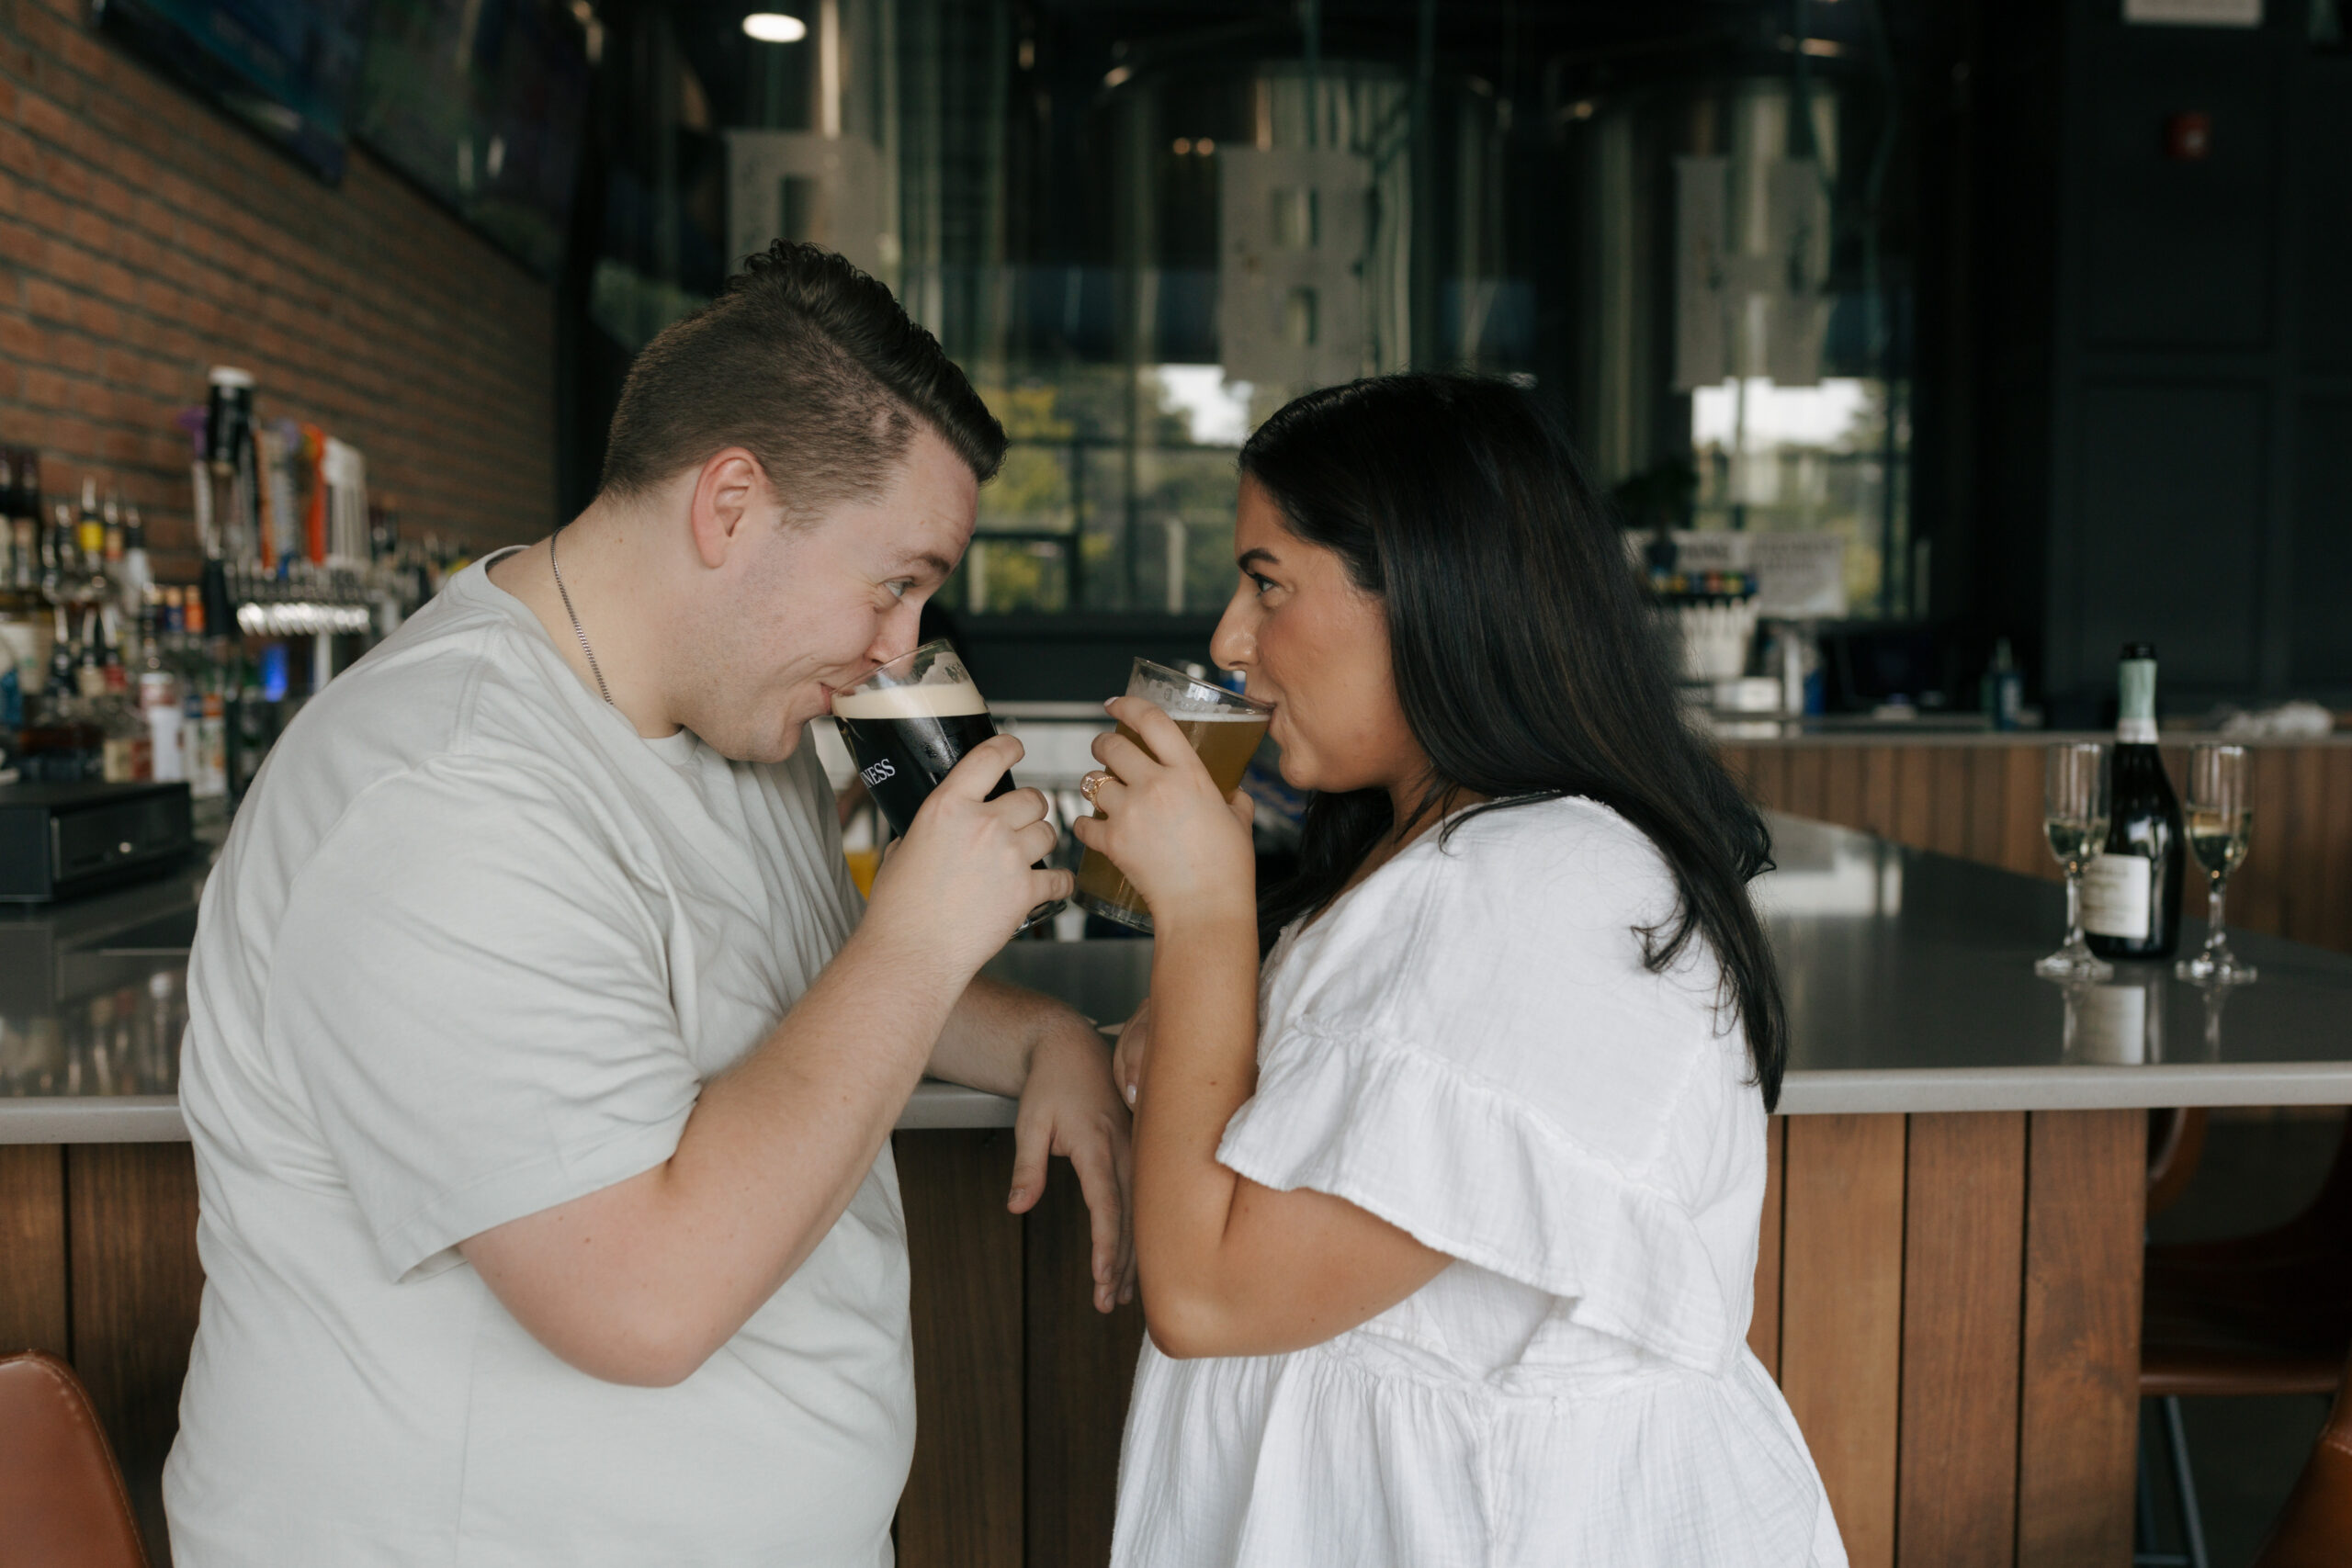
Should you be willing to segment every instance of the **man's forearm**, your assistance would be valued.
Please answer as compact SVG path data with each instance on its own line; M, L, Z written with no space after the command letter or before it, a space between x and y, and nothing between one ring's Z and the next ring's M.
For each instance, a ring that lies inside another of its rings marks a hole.
M1083 1021L1072 1009L1051 998L984 976L975 976L949 1013L925 1069L928 1076L1007 1097L1022 1094L1037 1044L1053 1026Z
M556 1354L597 1375L626 1382L672 1382L691 1372L791 1276L837 1221L866 1176L962 992L922 946L867 926L853 938L766 1041L705 1089L669 1161L637 1177L472 1238L461 1248L510 1310Z

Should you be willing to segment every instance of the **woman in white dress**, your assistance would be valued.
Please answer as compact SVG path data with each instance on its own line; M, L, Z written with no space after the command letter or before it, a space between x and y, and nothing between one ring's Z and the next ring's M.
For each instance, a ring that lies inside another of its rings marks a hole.
M1679 713L1671 664L1613 529L1559 431L1527 393L1499 382L1414 374L1307 395L1272 416L1244 448L1235 549L1243 578L1212 647L1272 708L1284 779L1311 792L1298 877L1258 896L1245 802L1222 800L1171 722L1145 702L1110 705L1149 747L1105 736L1082 840L1109 853L1147 897L1158 928L1151 998L1120 1050L1136 1106L1135 1234L1148 1330L1122 1458L1114 1562L1150 1568L1441 1568L1450 1564L1778 1568L1845 1562L1818 1477L1784 1400L1746 1345L1765 1175L1764 1133L1787 1048L1778 979L1746 885L1770 863L1764 826Z

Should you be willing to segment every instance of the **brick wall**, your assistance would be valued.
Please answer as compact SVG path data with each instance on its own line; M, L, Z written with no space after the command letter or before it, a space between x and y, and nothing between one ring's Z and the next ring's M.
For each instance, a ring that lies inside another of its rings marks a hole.
M396 504L407 536L429 528L462 536L478 547L534 537L555 523L553 297L550 289L356 145L342 186L332 187L87 23L84 0L0 0L0 444L39 447L46 492L66 496L90 473L140 503L164 579L194 576L187 436L171 423L179 409L202 402L208 367L232 363L256 374L259 414L313 422L366 453L371 496Z

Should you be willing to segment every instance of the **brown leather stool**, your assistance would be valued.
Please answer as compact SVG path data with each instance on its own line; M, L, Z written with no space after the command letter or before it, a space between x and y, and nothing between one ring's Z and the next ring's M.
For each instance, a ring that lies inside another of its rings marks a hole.
M0 1358L0 1562L34 1568L148 1568L119 1468L85 1390L69 1366L46 1353L29 1351Z
M2337 1568L2352 1560L2352 1383L2338 1392L2327 1420L2279 1517L2256 1560L2254 1568Z
M2352 1343L2352 1115L2347 1115L2330 1171L2311 1205L2285 1224L2252 1235L2212 1242L2150 1246L2146 1247L2140 1394L2164 1401L2165 1430L2189 1539L2188 1565L2205 1568L2204 1542L2183 1437L2178 1399L2196 1395L2334 1394L2342 1384ZM2169 1112L2179 1122L2177 1135L2152 1116L2149 1207L2153 1214L2185 1189L2202 1142L2203 1111ZM2179 1558L2142 1558L2143 1562L2182 1562Z

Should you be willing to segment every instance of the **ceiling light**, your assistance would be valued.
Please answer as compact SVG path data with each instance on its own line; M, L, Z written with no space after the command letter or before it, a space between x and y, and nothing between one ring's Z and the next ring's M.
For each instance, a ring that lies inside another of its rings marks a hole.
M755 40L775 43L789 43L802 41L808 34L807 24L799 17L774 12L757 12L746 16L742 22L742 32Z

